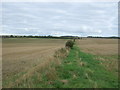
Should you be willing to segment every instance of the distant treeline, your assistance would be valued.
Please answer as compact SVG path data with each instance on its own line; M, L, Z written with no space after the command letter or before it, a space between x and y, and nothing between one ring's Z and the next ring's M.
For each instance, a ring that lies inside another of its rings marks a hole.
M89 36L86 38L106 38L110 39L108 38L115 39L120 39L120 37L113 36L109 37L105 37L93 36Z
M73 36L59 36L61 37L52 36L48 35L50 36L31 36L33 35L27 36L23 36L11 35L2 35L4 36L0 36L0 37L5 38L48 38L61 39L75 39L73 38L81 39L81 37Z
M60 39L75 39L76 37L76 39L89 38L106 38L110 39L108 38L116 39L120 39L120 37L110 36L112 37L106 37L92 36L83 37L73 36L58 36L60 37L53 36L47 35L49 36L31 36L33 35L28 36L24 36L12 35L3 35L1 36L0 37L3 38L47 38Z

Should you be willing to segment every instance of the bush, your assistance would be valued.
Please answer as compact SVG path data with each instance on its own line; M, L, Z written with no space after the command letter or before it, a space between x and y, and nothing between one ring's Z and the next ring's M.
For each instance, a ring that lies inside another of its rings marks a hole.
M72 48L74 44L75 43L71 40L67 41L65 46L69 48Z
M68 52L66 48L62 48L58 50L55 52L55 53L54 57L61 58L63 58L67 56L68 54Z

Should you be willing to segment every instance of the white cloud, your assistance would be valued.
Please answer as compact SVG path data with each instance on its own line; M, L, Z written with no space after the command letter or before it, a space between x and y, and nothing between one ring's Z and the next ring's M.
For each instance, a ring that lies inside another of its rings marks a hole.
M78 35L82 34L83 36L92 35L102 35L104 36L109 35L113 35L113 34L117 35L117 27L118 29L117 22L117 18L118 20L117 14L118 16L117 7L117 3L102 3L104 2L96 3L52 3L26 3L20 2L22 3L3 3L3 8L5 9L1 12L3 12L3 20L4 30L2 33L24 34L29 35L27 34L34 35L50 35L48 34L55 35Z

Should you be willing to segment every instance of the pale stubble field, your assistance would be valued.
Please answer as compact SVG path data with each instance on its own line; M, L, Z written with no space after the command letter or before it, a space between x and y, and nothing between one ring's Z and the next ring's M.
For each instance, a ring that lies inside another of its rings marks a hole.
M46 39L24 38L5 38L4 40L3 38L2 47L2 59L3 71L2 69L3 76L3 80L4 80L18 73L25 71L29 71L30 69L38 64L39 64L47 60L54 55L54 52L60 48L64 47L64 45L66 41L67 40L55 39Z
M32 68L34 71L34 67L42 65L42 63L50 60L50 58L52 58L55 52L56 51L61 48L65 47L65 42L68 40L64 39L49 39L31 38L4 38L2 42L2 68L3 82L11 81L10 80L9 78L13 77L22 72L31 72ZM96 60L101 60L102 62L101 64L108 70L113 71L117 76L118 68L118 39L98 39L82 38L84 39L80 39L76 40L77 47L78 46L79 46L81 51L92 54L96 56Z
M109 70L114 72L114 73L118 72L118 57L119 57L118 53L119 55L118 50L118 39L107 39L95 38L91 38L87 39L89 38L83 38L85 39L78 40L77 43L81 50L84 52L92 54L96 56L96 60L101 60L103 63L100 64L104 65L105 68Z

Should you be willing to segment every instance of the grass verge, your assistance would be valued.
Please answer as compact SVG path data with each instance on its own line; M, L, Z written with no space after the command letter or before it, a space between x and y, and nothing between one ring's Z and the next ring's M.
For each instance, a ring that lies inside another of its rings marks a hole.
M76 46L73 47L73 48L69 50L69 54L68 55L68 50L64 49L59 49L61 50L56 51L54 58L50 59L49 61L44 63L43 66L39 65L33 68L35 69L31 70L25 74L13 83L10 84L9 87L30 88L117 88L118 86L118 78L111 72L110 72L103 67L100 63L102 62L100 61L95 59L95 56L93 55L81 52L79 48Z
M61 80L65 80L68 82L64 84L63 83L62 87L69 88L74 88L78 87L79 88L117 88L118 86L118 80L117 76L113 73L107 70L100 64L102 62L100 61L95 59L96 56L79 51L81 50L76 46L74 46L74 48L70 50L69 56L64 60L63 59L62 65L61 67L57 69L57 70L59 74L58 74Z

